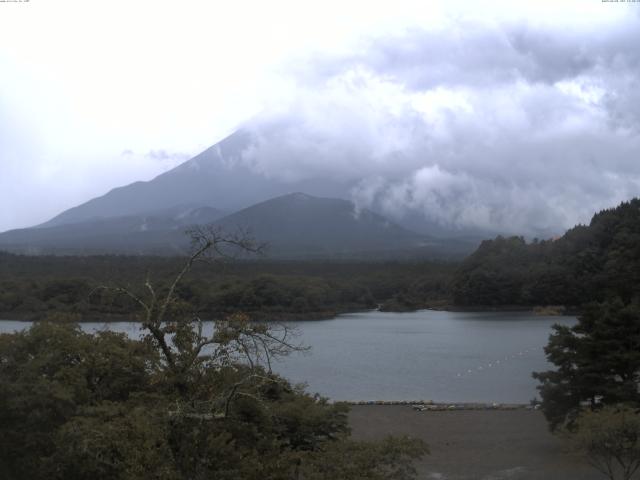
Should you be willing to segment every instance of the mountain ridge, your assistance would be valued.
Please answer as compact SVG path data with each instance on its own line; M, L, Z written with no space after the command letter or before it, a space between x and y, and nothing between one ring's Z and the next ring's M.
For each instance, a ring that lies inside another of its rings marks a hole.
M257 241L269 244L269 254L275 258L342 257L366 256L372 258L383 256L396 258L409 256L426 257L468 253L475 245L462 242L451 244L411 231L368 209L359 209L349 200L313 196L305 193L295 192L266 200L223 216L221 210L206 206L190 205L182 209L173 208L158 210L147 215L134 215L91 219L74 223L15 230L0 234L0 248L10 251L24 253L91 254L95 253L142 254L183 254L188 251L189 239L184 233L190 226L208 224L229 232L248 229Z
M254 140L251 134L244 130L239 130L194 157L148 181L140 181L112 189L105 194L63 212L39 226L46 227L73 223L95 218L108 218L116 216L135 215L148 211L172 207L179 204L192 203L228 211L235 211L252 205L261 201L295 191L303 191L313 194L343 198L348 196L348 188L337 183L310 179L288 182L268 177L251 167L248 162L243 160L243 154L251 145Z

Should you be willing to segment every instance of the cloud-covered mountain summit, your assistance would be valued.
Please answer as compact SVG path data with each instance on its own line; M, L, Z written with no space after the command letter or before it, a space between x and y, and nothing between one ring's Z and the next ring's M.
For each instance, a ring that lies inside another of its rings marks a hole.
M344 48L303 53L284 62L270 80L258 113L242 124L235 134L155 179L118 188L54 218L48 225L143 212L191 202L231 212L291 191L352 200L358 208L368 208L408 228L429 234L460 235L472 232L516 234L549 237L590 218L591 212L640 195L640 53L640 10L603 4L601 14L551 20L547 18L477 20L471 15L456 16L428 25L368 32L354 44ZM159 158L169 155L161 143L147 147ZM612 8L625 14L610 15ZM171 150L188 151L180 145Z
M250 124L259 141L249 153L261 171L284 172L291 178L325 177L349 179L355 184L349 192L355 203L374 209L398 221L412 217L450 229L465 228L542 236L558 233L575 224L588 221L593 210L613 205L640 194L640 50L635 47L640 41L640 12L633 10L624 21L611 25L568 28L523 23L500 24L460 22L427 31L416 29L364 42L359 50L343 56L318 56L296 66L297 81L286 106L269 110Z
M251 149L255 139L249 131L240 130L191 159L147 182L138 182L111 190L106 194L64 212L42 225L47 227L108 218L142 214L146 212L170 208L186 204L209 206L228 212L232 212L270 198L297 190L319 195L344 197L348 195L348 188L342 181L327 181L321 178L304 179L296 181L256 170L245 153Z

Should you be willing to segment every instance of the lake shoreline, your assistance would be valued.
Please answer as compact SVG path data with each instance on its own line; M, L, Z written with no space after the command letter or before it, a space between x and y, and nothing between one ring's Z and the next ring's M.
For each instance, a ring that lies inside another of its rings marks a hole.
M339 315L372 312L378 311L388 313L413 313L424 311L458 312L463 313L485 313L489 312L504 313L529 313L542 316L576 316L580 314L579 310L575 307L563 307L559 309L547 307L510 305L498 306L472 306L439 305L435 306L423 306L419 308L403 310L392 310L376 308L371 309L348 309L325 311L304 312L300 313L292 312L245 312L252 320L268 322L311 322L336 319ZM97 323L141 322L135 319L137 315L101 314L85 316L73 322L76 323ZM15 321L26 322L41 321L47 319L39 313L29 312L0 312L0 321ZM231 313L219 313L219 318L223 318ZM211 318L204 321L212 321Z
M480 305L466 306L449 304L443 305L431 305L421 308L427 310L457 312L480 313L486 312L523 313L530 313L543 316L576 316L580 314L580 310L577 306L554 305Z
M336 401L333 403L340 403L350 405L351 407L360 406L408 406L417 411L449 411L472 410L476 411L481 410L537 410L538 406L531 403L501 403L493 402L489 403L485 402L439 402L419 400L411 401L399 400L385 401L387 400L364 401Z
M241 312L247 314L251 319L256 321L273 322L313 321L330 320L335 318L340 315L350 313L365 313L369 311L375 311L375 309L369 309L365 310L325 311L309 312L300 314L296 313L274 314L257 314L254 312ZM73 320L72 323L108 323L131 322L141 323L141 320L136 319L137 315L97 314L83 317L77 320ZM9 321L30 322L47 320L46 316L36 313L28 312L30 313L0 312L0 321ZM223 313L217 318L222 319L232 313ZM203 321L214 321L208 318Z

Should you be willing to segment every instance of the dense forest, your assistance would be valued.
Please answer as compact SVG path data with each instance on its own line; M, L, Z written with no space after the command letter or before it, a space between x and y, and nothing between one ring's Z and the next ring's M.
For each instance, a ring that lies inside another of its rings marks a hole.
M612 209L604 210L594 215L589 225L580 225L571 229L558 239L527 242L521 237L501 237L483 242L475 253L464 261L457 272L451 287L451 292L454 303L461 306L547 305L580 306L585 303L618 296L625 304L640 294L640 199L633 199Z
M386 310L407 310L448 303L448 287L457 264L432 262L327 262L323 261L279 262L258 259L237 261L216 264L202 263L195 265L190 276L180 287L177 293L180 299L193 307L202 318L220 318L232 312L243 311L255 319L279 320L329 318L339 313L380 307ZM158 280L169 278L180 268L184 258L120 256L43 256L35 257L0 253L0 319L54 319L62 314L73 315L76 320L102 320L131 318L137 307L130 298L119 296L99 286L126 287L143 285L146 278Z

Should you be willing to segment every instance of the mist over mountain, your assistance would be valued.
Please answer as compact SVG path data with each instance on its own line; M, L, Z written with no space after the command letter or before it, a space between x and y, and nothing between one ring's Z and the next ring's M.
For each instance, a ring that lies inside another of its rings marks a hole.
M359 209L352 202L341 199L316 197L303 193L293 193L264 201L225 216L221 210L205 206L183 205L141 214L106 217L99 218L92 209L91 216L84 220L77 216L69 223L42 225L36 228L14 230L0 234L0 249L21 253L36 254L148 254L171 255L186 253L190 246L189 229L197 225L207 225L231 234L244 231L257 241L267 245L266 254L268 258L355 258L378 259L401 258L446 258L459 257L471 252L478 243L472 240L444 241L410 231L367 209Z
M323 196L348 197L348 186L339 181L323 181L319 179L309 179L289 182L255 171L244 158L244 153L252 146L253 138L248 131L240 130L191 159L147 182L137 182L118 188L62 213L40 226L47 227L80 222L95 219L134 215L187 204L212 207L227 211L234 211L264 200L293 191L302 191Z
M73 223L45 225L34 228L11 230L0 235L0 248L16 252L37 254L44 253L65 254L84 253L88 254L101 253L158 254L182 253L185 245L184 231L192 225L212 223L224 216L224 212L211 207L204 207L192 205L180 205L170 208L157 210L134 215L114 216L107 218L92 217L86 220L79 220Z
M128 58L132 42L124 42L122 53L93 58L94 67L77 70L77 62L52 61L52 54L66 55L73 49L54 48L40 59L71 87L62 92L41 73L23 71L19 62L3 64L4 95L0 118L1 200L12 207L0 210L0 230L42 222L68 207L102 195L57 217L50 225L97 217L131 215L189 202L232 211L293 191L350 200L412 230L443 237L481 232L484 238L498 233L548 237L589 219L592 212L640 194L640 172L637 154L640 147L640 90L638 83L640 16L635 5L588 2L590 7L552 5L565 12L557 17L537 10L539 2L533 2L527 14L513 13L493 18L488 8L461 3L441 17L419 3L401 25L382 31L372 27L357 33L356 22L347 22L350 41L343 44L334 29L316 45L322 48L291 51L260 74L237 70L262 64L264 54L251 55L255 41L243 55L224 56L232 65L201 61L211 55L210 34L179 49L162 49L160 70L148 72L139 61L144 51L129 60L137 68L135 76L121 76L130 66L97 67ZM206 49L205 57L179 55L178 63L190 58L189 77L166 70L167 51ZM102 85L100 91L121 86L117 94L96 98L84 85ZM178 167L179 163L235 130L235 134ZM276 51L295 47L309 29L307 25L293 43L289 38ZM216 88L216 80L233 73L239 77ZM64 105L88 105L92 108L65 110ZM5 42L13 48L23 48L24 42ZM373 9L357 13L358 22ZM225 102L211 102L211 95L223 98ZM25 35L25 28L16 30L12 36ZM166 41L163 31L154 46ZM392 17L398 9L388 5Z
M216 224L228 231L247 228L256 239L269 245L269 254L297 253L314 254L346 254L358 252L415 249L429 244L427 238L405 229L383 217L368 210L356 210L354 204L345 200L330 198L318 198L299 192L268 200L239 211L220 220Z
M640 190L637 153L639 147L637 65L638 18L629 17L599 35L573 34L562 28L512 23L493 25L469 23L455 29L444 28L433 32L416 29L365 39L358 49L307 56L287 67L286 95L276 90L258 113L240 122L238 131L192 158L151 180L124 185L56 216L41 227L136 215L187 204L214 208L230 213L291 192L352 201L358 210L368 209L411 231L439 238L489 238L501 233L543 238L559 235L574 224L587 221L592 211L636 196Z
M155 216L159 211L180 210L186 205L201 207L208 206L222 211L233 212L260 202L295 191L318 197L347 199L352 200L359 183L351 177L331 176L321 172L316 176L290 175L284 170L274 174L262 169L256 156L256 150L264 140L262 134L254 130L244 129L238 131L189 160L147 182L137 182L111 190L106 194L63 212L38 227L53 227L89 221L145 215L151 213ZM494 232L473 228L457 228L430 221L419 213L413 212L390 218L405 228L425 235L448 238L469 236L476 240L493 235ZM299 152L294 148L281 152L282 158L288 156L287 162L294 162L294 157ZM367 206L356 204L354 208L367 210ZM118 222L108 222L114 227Z

